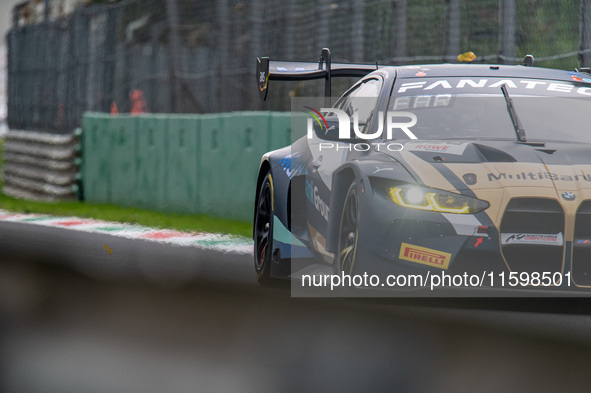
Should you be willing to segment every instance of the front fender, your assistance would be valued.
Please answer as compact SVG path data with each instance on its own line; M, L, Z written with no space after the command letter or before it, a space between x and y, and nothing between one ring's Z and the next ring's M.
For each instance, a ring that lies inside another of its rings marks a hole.
M269 152L262 157L257 180L253 220L256 214L256 207L258 203L260 189L266 175L270 170L273 180L273 207L275 216L279 219L286 228L290 229L290 211L289 200L290 178L282 167L280 161L291 153L291 147L286 147L281 149Z
M351 183L358 182L362 188L364 193L372 194L373 192L369 178L373 176L385 177L406 182L412 182L416 181L405 167L397 161L389 159L385 161L379 160L369 160L365 161L355 160L346 162L335 171L333 175L333 190L331 194L331 211L334 212L331 217L328 227L327 248L330 252L335 252L342 208L344 204L346 195Z

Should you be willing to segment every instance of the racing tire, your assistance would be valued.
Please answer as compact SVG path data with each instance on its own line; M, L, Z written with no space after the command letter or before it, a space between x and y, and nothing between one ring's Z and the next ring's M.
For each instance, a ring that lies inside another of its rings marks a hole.
M337 251L335 256L334 270L336 274L344 273L352 276L355 266L355 262L357 254L357 243L359 236L358 228L359 218L359 205L358 194L355 185L353 184L349 187L341 213L341 217L339 225L337 244Z
M270 277L270 273L272 261L274 204L273 179L270 170L265 176L259 191L254 222L254 263L256 278L259 284L265 286L269 286L274 284L278 281Z

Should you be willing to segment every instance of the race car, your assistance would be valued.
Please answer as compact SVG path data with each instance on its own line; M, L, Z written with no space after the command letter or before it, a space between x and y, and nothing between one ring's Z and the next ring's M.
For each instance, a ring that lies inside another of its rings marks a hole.
M287 147L266 153L261 160L257 183L254 216L254 257L256 277L261 284L270 284L274 279L295 277L313 265L317 271L352 274L433 274L444 271L450 274L496 272L558 275L574 287L591 287L591 76L588 69L568 71L535 67L529 55L523 65L447 64L401 66L331 63L329 49L323 49L319 62L289 62L257 58L257 84L263 100L272 81L325 80L325 97L330 97L331 77L361 77L333 106L296 105L307 121L302 136Z

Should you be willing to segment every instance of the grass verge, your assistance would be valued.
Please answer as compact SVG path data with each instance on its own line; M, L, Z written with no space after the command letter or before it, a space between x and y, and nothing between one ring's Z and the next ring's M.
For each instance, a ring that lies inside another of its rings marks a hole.
M252 237L252 225L248 222L226 219L198 214L164 213L129 207L123 207L111 205L95 204L75 201L71 202L47 202L25 201L0 194L0 209L26 213L38 213L59 216L74 216L84 218L92 218L102 220L130 223L157 228L169 228L183 231L222 233Z
M233 220L198 214L165 213L130 207L124 207L102 204L96 204L76 201L68 202L47 202L27 201L13 198L0 193L0 209L16 212L27 213L36 213L60 216L71 216L137 224L150 227L161 228L168 228L192 232L203 232L222 233L252 237L252 225L248 222ZM2 139L0 139L0 191L3 186L3 180L1 175L2 161Z

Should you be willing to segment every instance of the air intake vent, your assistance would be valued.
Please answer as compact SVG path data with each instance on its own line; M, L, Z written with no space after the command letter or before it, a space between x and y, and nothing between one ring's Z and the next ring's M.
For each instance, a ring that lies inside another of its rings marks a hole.
M573 246L572 273L574 282L578 285L582 285L591 286L591 201L584 201L580 206L576 214L575 231Z
M484 145L478 144L474 144L484 161L489 162L515 162L517 161L514 157L503 151L495 148Z
M503 254L511 270L517 272L561 272L564 248L564 229L565 223L563 210L556 200L536 198L517 198L510 201L504 214L501 224L501 246Z

